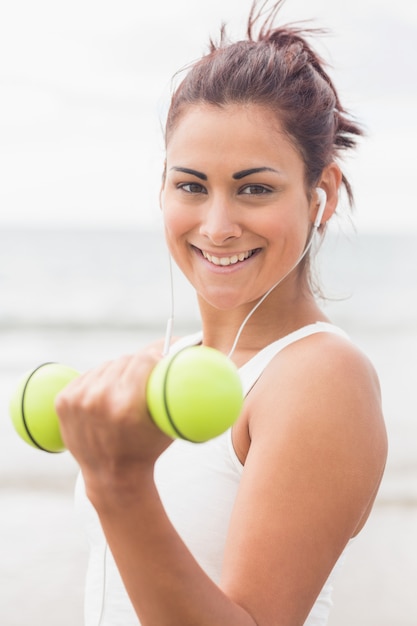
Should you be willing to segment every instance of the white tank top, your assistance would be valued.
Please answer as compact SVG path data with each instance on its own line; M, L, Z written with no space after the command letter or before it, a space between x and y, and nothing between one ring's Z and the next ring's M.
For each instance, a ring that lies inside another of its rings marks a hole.
M231 428L222 435L205 443L195 444L181 440L175 440L158 460L155 466L155 482L165 509L173 525L203 570L218 584L220 577L227 531L243 468L233 449ZM76 487L76 507L82 516L90 546L89 560L86 581L85 608L85 626L140 626L104 537L97 514L85 495L81 474ZM264 348L239 370L245 395L249 392L273 357L287 345L317 332L332 332L346 336L342 330L330 324L319 322L300 329ZM317 599L304 626L326 626L331 605L331 597L334 577L344 558L342 554ZM200 333L177 342L173 347L173 351L177 351L188 345L194 345L202 341Z

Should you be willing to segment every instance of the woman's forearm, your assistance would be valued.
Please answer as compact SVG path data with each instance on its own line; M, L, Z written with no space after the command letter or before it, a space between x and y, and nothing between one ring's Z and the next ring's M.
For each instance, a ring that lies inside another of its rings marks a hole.
M187 625L212 626L254 626L255 622L248 612L234 602L205 574L175 531L162 506L152 475L138 479L135 490L106 489L105 493L94 494L92 501L99 515L104 532L132 603L143 626Z

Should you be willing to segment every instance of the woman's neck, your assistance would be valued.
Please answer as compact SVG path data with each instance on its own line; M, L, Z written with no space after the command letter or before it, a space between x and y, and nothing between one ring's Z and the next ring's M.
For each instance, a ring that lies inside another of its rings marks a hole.
M276 340L305 325L319 321L329 321L319 308L312 294L306 293L292 301L286 299L285 303L272 294L250 315L242 330L233 353L233 359L238 366L245 362L261 349ZM203 339L204 344L209 345L228 355L231 351L242 324L245 319L252 311L257 302L250 303L236 309L224 311L212 307L206 302L199 299L199 303L202 321Z

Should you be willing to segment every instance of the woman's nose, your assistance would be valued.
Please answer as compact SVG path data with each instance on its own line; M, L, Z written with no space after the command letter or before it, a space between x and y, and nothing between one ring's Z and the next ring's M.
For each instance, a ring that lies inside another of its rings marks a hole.
M229 205L223 200L219 199L210 203L207 207L200 227L200 234L208 238L216 245L220 245L229 239L238 237L242 234L242 229L235 208Z

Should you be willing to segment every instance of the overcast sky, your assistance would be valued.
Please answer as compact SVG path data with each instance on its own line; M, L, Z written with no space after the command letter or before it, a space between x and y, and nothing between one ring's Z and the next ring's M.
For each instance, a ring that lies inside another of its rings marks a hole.
M250 0L165 0L149 2L126 0L0 0L0 223L100 226L142 226L159 222L158 193L163 156L160 123L169 93L171 75L204 52L209 36L216 36L221 21L229 22L231 33L242 35ZM345 103L365 125L368 135L356 159L347 165L357 196L357 225L364 230L414 230L417 234L417 210L415 199L417 80L417 4L406 0L287 0L282 13L283 22L308 18L331 31L317 46L334 67L331 71Z

